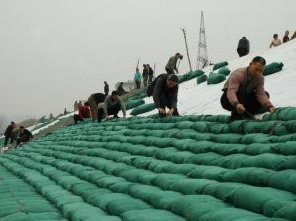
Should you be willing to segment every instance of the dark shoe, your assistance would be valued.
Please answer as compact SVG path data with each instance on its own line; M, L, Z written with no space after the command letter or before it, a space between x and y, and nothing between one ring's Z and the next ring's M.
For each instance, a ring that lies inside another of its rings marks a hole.
M166 116L167 115L159 112L159 117L161 118L165 118Z

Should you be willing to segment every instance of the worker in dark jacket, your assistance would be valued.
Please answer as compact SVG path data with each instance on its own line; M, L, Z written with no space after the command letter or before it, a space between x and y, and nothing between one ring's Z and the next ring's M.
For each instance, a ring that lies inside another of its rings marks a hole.
M245 56L245 55L249 54L250 50L250 45L249 41L246 37L242 37L239 41L238 44L237 51L240 57Z
M175 116L179 115L178 112L177 107L178 85L178 78L177 76L173 74L169 75L165 74L161 74L155 81L155 85L153 89L153 94L152 92L154 102L156 107L158 110L160 117L175 115ZM166 106L169 109L166 113Z
M99 103L103 103L105 99L105 94L99 93L94 93L96 94L92 94L88 99L88 101L91 113L91 117L93 121L97 120L98 110L98 105Z
M74 122L76 125L78 121L84 121L84 119L89 118L90 118L90 115L89 102L85 102L84 104L79 104L78 114L74 114Z
M17 140L17 145L19 145L21 143L31 141L29 140L33 139L33 135L32 134L29 130L25 129L25 127L24 126L20 126L20 131L19 138Z
M272 104L269 99L269 94L265 91L264 86L264 79L263 72L266 62L264 58L258 56L254 58L248 67L241 68L236 70L232 72L224 86L223 90L224 92L221 98L221 104L223 108L231 112L231 117L233 120L240 119L248 118L252 118L253 115L268 111L272 112L276 109Z
M149 72L149 70L146 64L143 65L143 70L142 75L144 88L146 88L148 84Z
M153 76L154 72L152 68L151 68L149 64L145 65L147 66L148 72L148 84L151 84L153 80Z
M14 142L13 141L12 134L13 129L17 127L16 126L15 122L12 121L10 125L6 128L4 135L5 139L4 144L5 147L8 143L8 142L10 138L10 143Z
M109 93L109 86L107 82L105 80L104 83L104 92L106 97Z
M118 113L120 110L121 109L123 113L124 119L126 116L126 109L124 103L120 97L118 91L113 91L111 95L106 97L104 102L102 106L99 107L98 114L98 123L100 123L103 118L104 114L107 119L112 115L116 118L118 117Z
M117 91L120 97L121 96L127 94L128 92L124 90L123 86L123 82L120 82L119 87L118 85Z

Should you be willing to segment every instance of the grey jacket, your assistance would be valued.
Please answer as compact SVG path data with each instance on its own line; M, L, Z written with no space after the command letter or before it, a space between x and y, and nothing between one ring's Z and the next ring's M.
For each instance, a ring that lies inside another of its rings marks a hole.
M119 97L118 96L119 100L117 101L113 101L111 95L110 95L106 97L104 102L103 109L106 116L108 115L108 108L109 108L116 105L116 103L117 105L119 101L121 108L121 109L124 115L126 115L126 109L124 104L121 98Z
M176 67L178 59L176 56L172 56L169 60L165 68L168 69L173 70L177 70L177 65Z

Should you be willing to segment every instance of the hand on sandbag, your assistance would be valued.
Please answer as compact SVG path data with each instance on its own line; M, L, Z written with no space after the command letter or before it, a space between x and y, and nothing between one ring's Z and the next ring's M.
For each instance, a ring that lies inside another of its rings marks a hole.
M175 108L171 108L167 113L168 116L172 116L175 110L173 109Z
M273 105L271 108L270 106L269 112L271 112L271 113L275 111L276 109Z
M167 114L166 113L165 109L159 108L158 109L159 113L163 114Z
M237 104L236 107L236 109L239 114L243 114L245 110L245 107L241 104Z

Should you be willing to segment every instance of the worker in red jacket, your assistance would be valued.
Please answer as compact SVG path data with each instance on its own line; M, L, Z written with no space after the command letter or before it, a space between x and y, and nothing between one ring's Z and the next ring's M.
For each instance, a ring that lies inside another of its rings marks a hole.
M85 118L90 118L90 114L89 103L87 102L85 102L83 106L83 104L79 104L78 109L78 114L74 114L74 122L76 125L78 121L84 121Z

